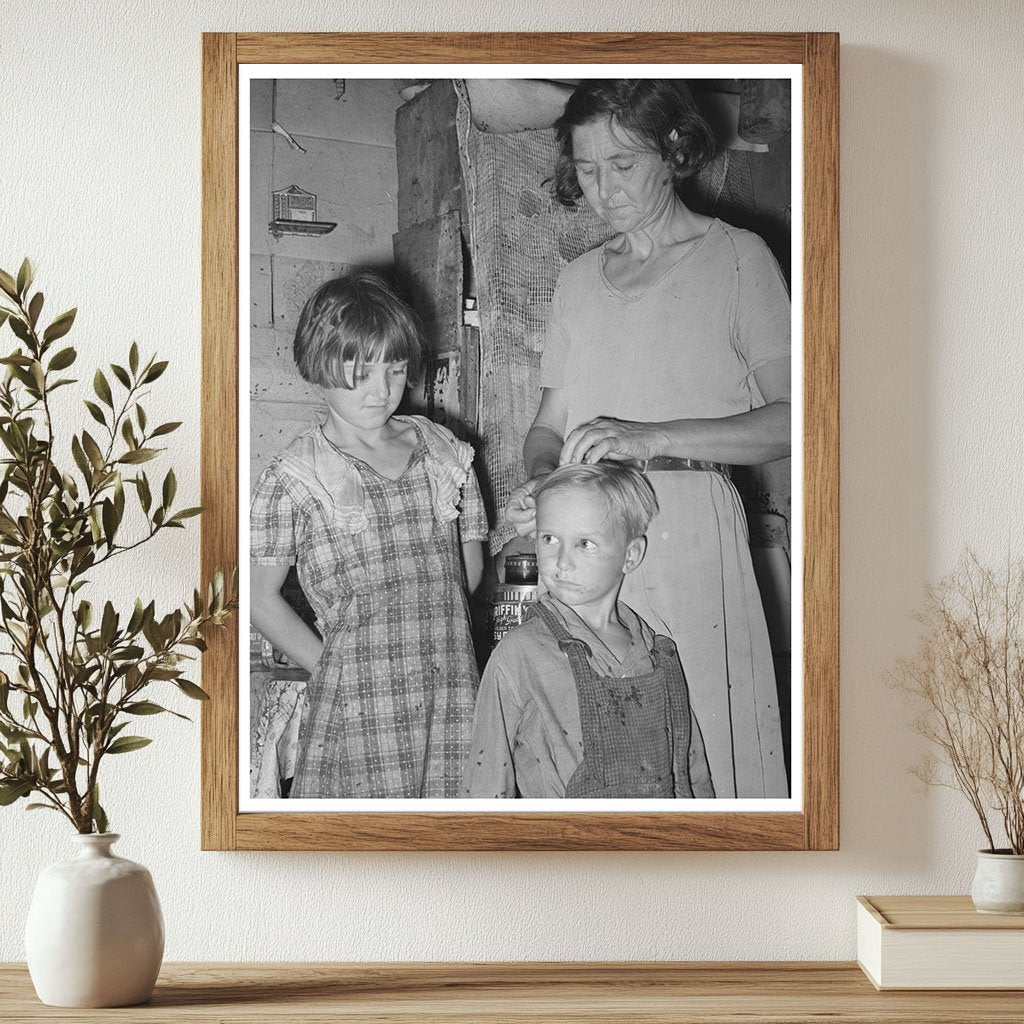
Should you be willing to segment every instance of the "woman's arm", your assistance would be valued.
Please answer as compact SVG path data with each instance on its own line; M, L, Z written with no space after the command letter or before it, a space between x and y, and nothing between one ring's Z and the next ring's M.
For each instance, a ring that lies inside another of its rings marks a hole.
M307 671L312 671L323 650L323 643L295 612L282 596L281 589L290 567L286 564L252 564L250 570L250 616L252 623L271 644Z
M567 421L568 411L564 393L561 388L542 388L539 409L524 441L524 463L528 478L544 476L558 466Z
M603 459L646 459L662 456L713 461L737 465L752 465L773 461L790 455L790 367L788 359L782 358L768 362L753 373L766 404L757 409L723 418L682 419L662 422L640 422L600 418L582 424L568 434L560 454L560 463L585 462L592 463Z
M512 492L505 507L505 519L516 529L518 536L527 536L533 533L535 521L535 504L533 493L542 478L558 466L567 419L567 406L562 389L544 388L542 392L540 406L524 442L523 458L528 479Z

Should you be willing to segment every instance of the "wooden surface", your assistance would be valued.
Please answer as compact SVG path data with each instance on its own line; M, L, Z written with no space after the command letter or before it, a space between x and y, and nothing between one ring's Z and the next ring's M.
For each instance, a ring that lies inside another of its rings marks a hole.
M1019 1024L1024 1018L1024 994L1004 992L877 992L856 965L843 963L719 964L329 964L165 965L151 1003L121 1010L63 1010L38 1003L23 965L0 966L0 1018L7 1024L46 1021L116 1021L146 1024L153 1022L273 1022L277 1024L322 1024L326 1022L432 1022L486 1024L490 1022L642 1022L702 1024L729 1022L791 1024L827 1021L831 1024L961 1024Z
M201 503L205 510L201 520L201 572L205 582L217 567L232 568L238 564L238 292L237 77L234 35L208 34L203 36L202 143L202 308ZM238 782L238 623L235 619L226 630L211 631L203 661L203 680L213 698L210 710L201 713L201 773L202 805L201 828L204 849L234 849Z
M629 850L834 849L838 847L838 54L838 35L826 33L624 34L433 34L208 34L203 37L203 414L202 426L203 571L237 559L237 259L237 68L240 63L551 62L578 63L801 63L804 71L804 538L803 811L791 813L548 814L238 813L238 664L232 631L215 638L203 660L203 683L213 698L202 710L202 843L204 849L283 850Z
M1024 930L1024 915L996 914L983 914L976 911L971 896L860 896L856 899L884 928L943 930L975 929L980 930Z
M808 34L803 68L804 118L804 413L803 481L804 485L803 596L804 618L804 779L806 810L806 849L837 849L839 844L839 239L839 36L834 34Z

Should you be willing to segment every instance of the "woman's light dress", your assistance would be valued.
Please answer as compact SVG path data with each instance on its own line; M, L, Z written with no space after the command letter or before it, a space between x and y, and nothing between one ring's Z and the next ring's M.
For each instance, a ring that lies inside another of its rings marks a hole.
M787 288L774 259L760 237L715 219L704 236L640 294L625 295L604 274L604 247L584 254L564 269L555 288L540 386L561 389L569 407L566 432L599 416L646 422L691 418L718 418L747 412L764 404L752 373L770 361L790 358L790 306ZM667 633L677 644L696 716L701 724L717 797L784 797L788 795L774 667L765 619L751 561L746 520L739 496L726 475L711 471L652 471L649 476L662 509L648 531L649 548L640 569L626 577L621 597L658 631Z

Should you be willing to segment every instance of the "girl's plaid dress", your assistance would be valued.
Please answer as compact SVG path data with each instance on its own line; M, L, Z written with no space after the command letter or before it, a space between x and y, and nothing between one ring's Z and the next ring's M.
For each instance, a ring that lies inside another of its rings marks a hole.
M465 595L460 543L487 537L486 515L472 468L473 449L443 428L421 417L396 417L415 426L419 443L399 479L383 477L367 464L332 445L317 426L297 438L260 477L251 506L251 557L254 564L295 564L303 590L315 612L325 647L307 685L292 797L347 798L457 797L467 753L478 681Z

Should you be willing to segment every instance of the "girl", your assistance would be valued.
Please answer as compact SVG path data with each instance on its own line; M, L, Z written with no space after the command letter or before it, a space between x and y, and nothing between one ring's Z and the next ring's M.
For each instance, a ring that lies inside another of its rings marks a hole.
M480 583L487 523L472 465L473 450L444 428L418 416L395 416L407 383L422 364L422 347L414 313L381 276L362 270L326 283L304 304L294 340L294 361L303 378L321 388L327 409L326 421L299 436L260 477L251 504L251 619L273 645L310 672L291 797L373 798L456 797L467 752L478 679L465 596ZM315 613L320 636L306 626L281 596L281 587L292 563Z

